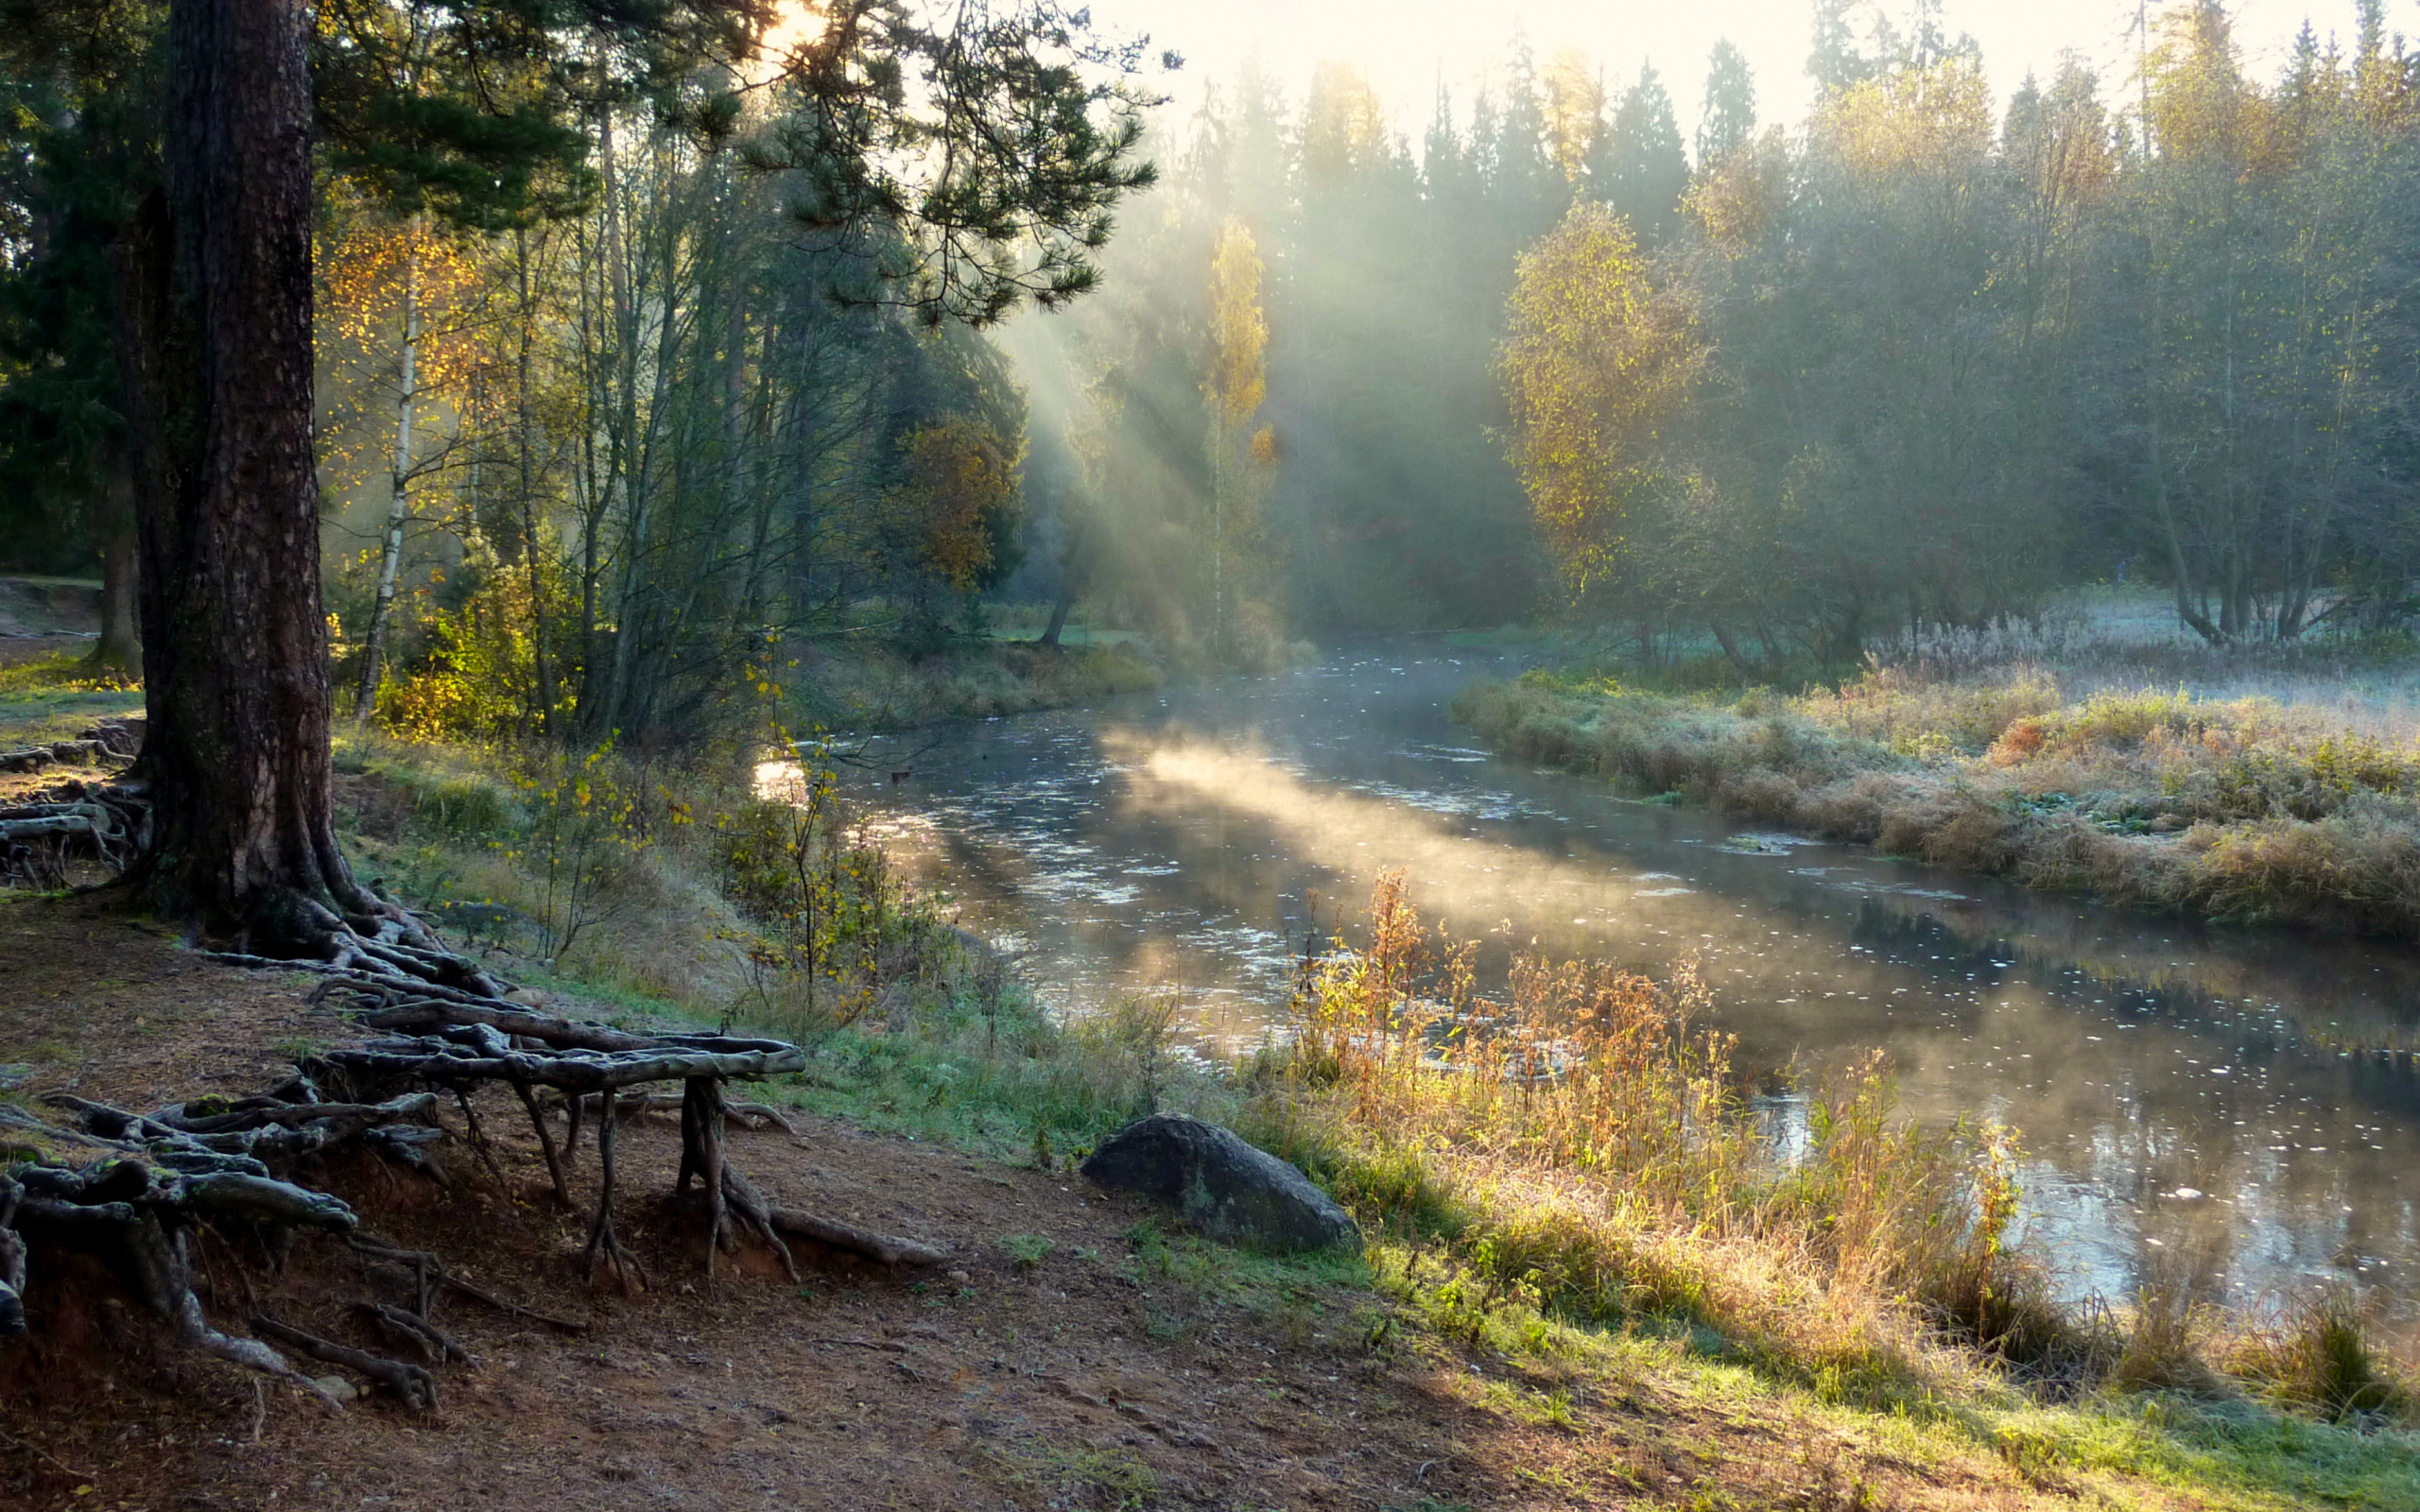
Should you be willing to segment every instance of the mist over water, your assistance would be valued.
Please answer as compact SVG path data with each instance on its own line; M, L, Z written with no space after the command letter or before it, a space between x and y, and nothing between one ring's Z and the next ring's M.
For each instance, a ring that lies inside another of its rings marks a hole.
M913 876L956 897L967 925L1019 947L1046 1002L1068 1014L1145 986L1182 988L1194 1044L1212 1057L1246 1049L1271 1030L1306 938L1356 921L1374 877L1400 868L1424 916L1482 941L1482 990L1498 986L1512 948L1609 959L1653 973L1696 956L1748 1067L1840 1068L1877 1046L1892 1056L1909 1107L1925 1121L1996 1118L2021 1129L2027 1153L2028 1224L2059 1259L2068 1290L2128 1294L2153 1266L2187 1266L2206 1293L2238 1303L2335 1279L2382 1288L2408 1333L2420 1278L2420 954L2402 947L2192 925L1742 827L1703 813L1624 799L1600 782L1488 757L1445 717L1452 692L1493 665L1399 647L1277 677L1203 684L1102 709L997 720L953 730L902 784L860 778L857 796Z

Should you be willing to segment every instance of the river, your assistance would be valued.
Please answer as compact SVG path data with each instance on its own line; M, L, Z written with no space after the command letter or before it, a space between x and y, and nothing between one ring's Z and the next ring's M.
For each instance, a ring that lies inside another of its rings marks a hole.
M1195 684L1089 710L1033 714L884 739L907 778L853 769L843 783L912 878L951 894L966 925L1015 947L1054 1009L1080 1014L1113 992L1182 988L1191 1044L1209 1057L1246 1048L1267 1033L1307 935L1354 922L1378 872L1403 869L1423 916L1487 940L1498 974L1509 943L1659 972L1696 955L1747 1065L1837 1066L1877 1045L1892 1056L1908 1107L1927 1121L1993 1117L2023 1131L2027 1229L2055 1261L2064 1291L2128 1297L2153 1265L2187 1267L2204 1295L2248 1306L2335 1280L2377 1288L2395 1334L2420 1332L2420 950L2152 918L1624 798L1600 782L1490 757L1444 713L1454 691L1497 663L1396 647L1281 676Z

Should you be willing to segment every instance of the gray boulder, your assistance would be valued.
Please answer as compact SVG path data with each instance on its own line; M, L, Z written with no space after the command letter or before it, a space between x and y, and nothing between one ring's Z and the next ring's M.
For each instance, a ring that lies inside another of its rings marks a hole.
M1220 1241L1281 1253L1340 1247L1358 1253L1362 1240L1351 1217L1292 1165L1256 1147L1222 1126L1177 1114L1153 1114L1128 1126L1101 1144L1080 1168L1084 1177L1102 1187L1141 1193L1169 1204L1199 1232Z

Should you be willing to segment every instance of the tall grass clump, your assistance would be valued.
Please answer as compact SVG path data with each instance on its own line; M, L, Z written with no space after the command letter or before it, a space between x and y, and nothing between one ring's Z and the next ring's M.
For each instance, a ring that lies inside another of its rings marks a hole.
M2283 1403L2334 1421L2412 1422L2420 1412L2420 1383L2376 1342L2368 1311L2348 1288L2331 1287L2284 1305L2273 1318L2238 1329L2221 1339L2215 1350L2227 1373Z
M1953 1338L2007 1357L2048 1363L2068 1343L2036 1267L2007 1243L2016 1201L2013 1138L1992 1125L1926 1132L1897 1113L1888 1072L1878 1059L1777 1108L1753 1100L1732 1064L1734 1040L1707 1026L1710 995L1690 967L1661 983L1601 964L1516 960L1501 1003L1474 995L1471 948L1424 929L1398 876L1385 877L1374 896L1367 946L1337 950L1307 971L1296 999L1294 1039L1253 1068L1262 1135L1319 1170L1373 1222L1415 1243L1445 1246L1488 1297L1530 1297L1567 1314L1606 1322L1637 1314L1677 1314L1718 1331L1730 1348L1847 1399L1883 1400L1943 1368L1942 1344ZM1776 1118L1804 1120L1794 1138L1777 1137Z

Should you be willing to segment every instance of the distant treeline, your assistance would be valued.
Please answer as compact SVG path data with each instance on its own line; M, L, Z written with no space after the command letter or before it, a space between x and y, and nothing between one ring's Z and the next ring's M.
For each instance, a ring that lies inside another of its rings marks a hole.
M1461 107L1442 92L1417 151L1352 71L1322 65L1296 108L1259 67L1212 94L1168 154L1167 186L1135 209L1108 259L1104 296L1078 314L1076 440L1063 461L1066 552L1147 617L1231 620L1235 594L1298 628L1487 624L1559 608L1649 637L1718 644L1742 665L1852 659L1876 635L2030 613L2057 584L2124 576L2173 586L2183 621L2216 641L2401 620L2420 547L2412 404L2420 352L2407 294L2420 269L2420 63L2364 0L2346 46L2306 30L2279 79L2247 77L2221 6L2195 3L2152 17L2137 77L2104 82L2074 60L1996 111L1974 43L1942 36L1927 7L1900 27L1840 0L1819 0L1811 61L1820 104L1797 129L1759 125L1745 60L1726 43L1713 53L1692 152L1654 71L1610 91L1585 58L1514 53L1491 86ZM1257 257L1266 375L1250 425L1204 445L1225 352L1213 266L1240 242ZM1249 434L1267 471L1237 490L1234 445Z
M2406 614L2416 549L2413 283L2420 268L2420 68L2366 0L2349 54L2304 33L2281 78L2267 87L2245 76L2222 9L2199 3L2154 21L2134 99L2113 110L2091 74L2072 62L2045 89L2029 79L1998 123L1974 51L1918 35L1886 57L1839 60L1803 135L1766 134L1712 159L1665 232L1583 201L1524 260L1502 371L1514 405L1514 455L1570 594L1644 630L1667 624L1708 630L1743 662L1806 650L1838 661L1895 625L1972 625L2028 610L2063 576L2135 569L2172 587L2181 620L2210 641L2295 637L2321 622L2394 621Z

